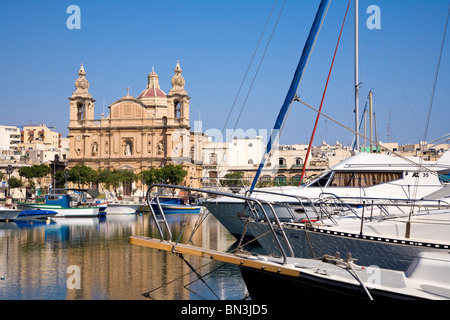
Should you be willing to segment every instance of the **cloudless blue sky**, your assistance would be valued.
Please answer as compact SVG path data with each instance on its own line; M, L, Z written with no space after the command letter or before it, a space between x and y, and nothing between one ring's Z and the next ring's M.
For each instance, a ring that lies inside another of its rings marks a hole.
M47 124L65 135L68 131L69 101L80 66L83 62L95 101L95 116L99 119L105 102L106 107L126 94L126 87L131 87L130 94L136 97L146 87L148 74L153 66L160 77L161 90L168 92L176 63L179 59L190 98L191 127L201 117L203 131L215 128L222 130L275 0L174 0L168 1L138 0L34 1L1 1L0 12L1 59L0 64L1 125ZM360 105L362 110L369 92L373 90L379 140L388 141L387 128L390 120L392 140L401 143L417 143L423 136L436 66L450 0L360 0L360 78L363 82L360 93ZM272 127L287 91L317 9L319 1L301 0L287 0L240 119L236 121L284 0L278 0L259 49L226 128L266 130ZM315 107L319 105L347 3L343 0L333 0L298 91L302 99ZM353 68L353 6L352 2L322 111L352 128L354 123ZM448 34L444 48L427 139L431 140L449 133L450 108L450 34ZM294 102L280 141L285 144L308 142L315 119L315 113L299 103ZM314 145L322 139L350 144L354 135L323 117L319 124ZM81 30L70 30L66 27L67 7L73 4L81 8ZM365 24L370 15L365 11L370 4L381 8L381 30L369 30Z

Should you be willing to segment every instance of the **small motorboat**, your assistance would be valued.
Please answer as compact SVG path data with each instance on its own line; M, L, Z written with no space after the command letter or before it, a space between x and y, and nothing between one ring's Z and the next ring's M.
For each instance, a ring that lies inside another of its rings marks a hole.
M38 209L45 210L54 211L57 213L54 217L86 217L99 216L100 207L96 206L87 206L82 204L84 203L80 201L80 195L74 195L74 200L71 199L71 195L66 193L61 194L55 193L45 195L45 204L37 203L19 203L19 207L23 210L34 210Z
M164 214L200 214L202 206L191 205L186 203L183 199L176 197L159 197L159 201ZM156 214L160 212L156 198L151 201L151 205Z
M55 216L58 212L52 210L38 209L30 210L22 210L19 214L16 219L47 219L47 218Z
M10 221L16 219L22 210L1 206L0 209L0 221Z

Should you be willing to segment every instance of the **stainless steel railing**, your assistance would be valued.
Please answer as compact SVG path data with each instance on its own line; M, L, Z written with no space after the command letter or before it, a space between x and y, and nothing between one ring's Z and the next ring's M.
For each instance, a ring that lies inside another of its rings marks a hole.
M248 204L252 206L257 206L263 214L269 226L271 232L275 240L283 258L283 262L287 264L287 255L273 226L268 214L264 208L263 204L267 206L271 211L276 225L281 233L281 235L286 243L291 257L294 257L293 249L282 227L282 225L275 211L271 202L253 198L237 194L232 194L211 190L207 190L181 186L161 184L153 184L147 189L146 200L155 222L162 241L164 241L165 236L160 224L164 224L168 232L168 241L172 241L172 234L159 199L160 195L164 189L176 189L207 194L217 196L227 197L242 200L244 204ZM152 205L153 200L151 196L153 187L160 188L156 194L155 200L159 210L160 218L157 215Z

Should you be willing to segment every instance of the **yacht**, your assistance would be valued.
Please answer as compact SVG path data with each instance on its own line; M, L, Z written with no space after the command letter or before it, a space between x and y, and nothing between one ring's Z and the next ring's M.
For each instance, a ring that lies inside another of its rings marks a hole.
M357 153L324 172L307 184L297 187L262 188L252 190L251 196L262 201L271 203L274 208L278 218L282 221L297 221L305 219L305 205L327 196L343 200L350 205L356 207L375 199L381 200L383 199L409 201L416 201L422 199L437 199L450 192L449 184L442 178L450 172L450 149L436 161L426 161L416 157L401 157L390 154L362 153ZM210 200L207 204L207 209L234 235L239 238L243 232L246 224L244 217L262 217L247 202L228 197L221 197ZM249 229L244 233L248 237L253 237ZM269 215L272 210L267 210Z
M116 197L113 193L109 192L101 192L99 197L96 199L101 199L106 201L107 205L106 210L106 215L127 214L135 214L138 208L142 206L142 203L137 203L133 201L129 200L121 200Z

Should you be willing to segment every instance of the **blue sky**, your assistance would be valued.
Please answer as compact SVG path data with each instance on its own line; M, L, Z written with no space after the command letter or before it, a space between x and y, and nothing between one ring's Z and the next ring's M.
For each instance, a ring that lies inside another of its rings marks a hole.
M225 1L199 0L146 1L140 0L118 1L62 1L30 1L20 0L0 3L1 60L0 95L1 125L47 124L65 135L68 131L69 101L80 66L83 62L95 101L95 118L100 118L104 101L106 106L125 95L128 85L133 96L138 96L147 84L147 76L153 65L160 78L161 89L167 93L177 60L181 65L186 82L186 89L191 97L191 125L201 117L203 131L213 128L222 130L275 0L229 0ZM370 0L360 0L360 78L362 82L360 105L364 106L369 91L373 90L379 140L388 141L387 126L391 123L391 140L401 143L417 143L423 135L449 0ZM266 32L226 128L253 129L257 132L272 128L289 86L317 8L319 1L287 0L273 36L250 93L249 88L284 1L278 0ZM343 0L333 0L299 88L301 99L314 106L319 105L347 3ZM322 112L353 128L353 22L354 16L352 2ZM427 138L431 140L449 133L450 35L447 33ZM309 141L316 114L301 104L294 103L280 139L283 144L304 143ZM348 145L354 135L322 117L314 141L317 146L322 138L333 144L337 140ZM370 4L381 8L381 30L369 30L365 24L370 15L365 11ZM81 30L69 30L65 23L70 16L66 11L71 4L81 8ZM248 99L239 121L235 122L248 93Z

